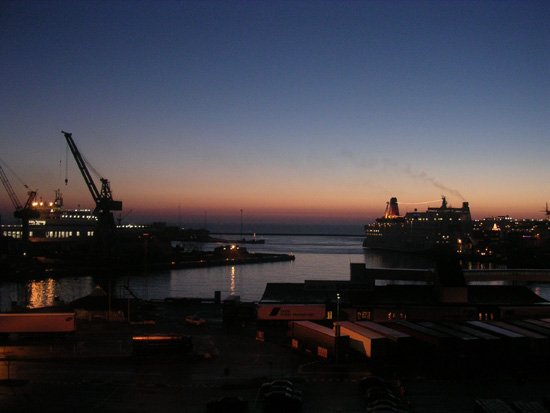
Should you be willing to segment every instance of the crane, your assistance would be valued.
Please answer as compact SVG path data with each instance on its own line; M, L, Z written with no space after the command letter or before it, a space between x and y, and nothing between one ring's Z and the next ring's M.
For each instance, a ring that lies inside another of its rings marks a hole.
M14 213L14 217L22 220L22 238L24 242L27 242L29 237L29 219L40 217L40 212L33 207L33 203L36 197L37 191L28 191L28 198L24 206L22 206L2 167L0 165L0 178L15 209Z
M101 190L98 189L88 169L87 164L78 149L72 137L72 133L62 131L75 160L95 203L95 207L93 214L98 217L97 226L94 235L96 242L96 246L100 250L96 252L103 253L103 258L109 258L105 255L110 253L116 237L116 227L112 211L122 211L122 202L113 200L110 184L108 180L100 176Z

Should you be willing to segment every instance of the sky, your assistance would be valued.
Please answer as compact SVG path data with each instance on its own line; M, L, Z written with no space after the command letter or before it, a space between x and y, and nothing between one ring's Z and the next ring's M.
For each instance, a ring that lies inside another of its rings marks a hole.
M550 2L530 1L49 1L0 1L0 156L3 168L22 203L26 200L26 184L45 200L53 200L55 188L62 191L66 207L94 207L92 198L60 131L71 132L79 151L110 184L115 199L123 202L125 221L140 223L155 221L198 223L209 221L239 221L242 209L247 222L348 224L360 226L383 214L387 200L396 196L402 211L439 205L442 194L453 207L468 201L474 219L505 214L517 218L543 218L545 203L550 200L548 132L550 128ZM0 211L4 222L12 219L13 207L5 191L0 191Z

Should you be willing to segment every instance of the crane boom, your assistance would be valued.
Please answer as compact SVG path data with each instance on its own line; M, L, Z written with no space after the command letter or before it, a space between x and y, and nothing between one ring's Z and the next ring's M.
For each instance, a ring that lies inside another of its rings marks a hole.
M34 208L33 203L35 201L37 193L36 191L28 191L28 198L24 206L22 206L15 192L2 167L0 165L0 179L2 182L15 209L14 214L15 218L21 218L25 219L34 218L38 218L41 214Z
M71 151L79 169L82 174L86 184L91 193L96 205L100 203L100 194L85 163L72 137L72 133L67 133L62 131L67 141L69 147Z
M87 167L85 162L76 145L71 135L73 134L62 131L79 169L92 196L96 205L94 212L95 216L101 211L105 212L122 210L122 202L113 200L109 182L106 178L100 178L101 184L101 191L99 191Z
M3 169L0 164L0 179L2 182L14 207L16 211L21 210L22 208L21 204L10 183Z
M95 184L84 160L72 138L72 134L62 131L67 141L69 147L93 198L96 205L93 214L98 217L96 228L94 235L94 242L91 252L99 260L105 262L115 259L117 254L117 240L116 227L112 211L122 211L122 202L113 200L109 182L107 179L100 177L101 185L101 190L100 192Z
M36 197L36 191L28 191L28 198L24 206L22 206L2 167L0 165L0 179L2 182L15 209L14 213L14 217L22 220L22 241L26 244L29 238L29 219L34 218L40 218L40 212L33 207L33 203Z

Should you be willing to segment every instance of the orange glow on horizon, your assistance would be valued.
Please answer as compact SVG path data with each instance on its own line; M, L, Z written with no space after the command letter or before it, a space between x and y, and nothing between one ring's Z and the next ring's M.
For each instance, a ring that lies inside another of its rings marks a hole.
M434 207L441 205L439 201L428 204L409 205L408 202L426 199L434 200L438 198L437 194L416 193L411 189L401 191L396 188L392 193L367 193L359 191L349 193L328 188L324 191L303 191L286 189L279 192L274 187L269 196L257 196L242 187L239 192L228 194L228 191L217 192L204 190L196 194L184 195L179 192L161 191L157 188L151 193L147 191L117 192L115 198L123 201L124 209L122 215L131 210L133 211L123 220L127 223L146 224L154 221L177 222L180 217L182 222L203 222L205 215L210 222L239 221L242 208L245 222L283 222L356 223L360 225L368 223L384 215L385 207L391 196L397 196L402 215L417 208L420 212L429 206ZM546 199L537 199L521 194L514 197L500 193L493 195L473 192L471 197L465 194L473 219L481 219L493 216L509 216L515 219L545 219L544 210ZM78 208L93 208L93 201L86 191L74 193L66 190L65 205L66 209ZM4 223L8 223L12 220L13 210L6 197L2 197L0 203ZM463 199L448 196L449 206L458 207L462 205ZM115 219L120 215L115 212Z

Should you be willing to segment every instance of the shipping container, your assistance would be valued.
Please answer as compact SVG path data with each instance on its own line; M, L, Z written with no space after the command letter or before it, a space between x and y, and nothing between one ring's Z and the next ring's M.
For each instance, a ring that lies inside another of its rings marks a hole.
M406 321L396 321L389 324L392 328L399 330L408 334L420 341L427 344L431 347L439 350L446 351L452 349L453 342L453 338L447 334L423 326L418 324Z
M19 334L38 333L71 333L75 331L75 313L2 313L0 316L0 334L6 334L15 333Z
M340 334L334 330L309 321L297 321L292 323L291 328L292 346L297 349L307 351L324 358L333 358L338 354L339 357L347 353L349 348L349 336Z
M380 334L352 322L346 321L337 323L340 327L340 334L349 336L349 348L358 352L372 359L380 359L386 355L387 344L388 339Z
M419 322L418 324L424 327L441 332L441 333L449 335L455 339L456 347L456 351L468 355L475 354L481 350L481 344L482 340L480 338L473 335L457 329L437 323L429 322Z
M381 324L369 321L359 321L355 323L362 327L366 328L379 334L386 338L387 338L387 348L388 356L398 359L407 359L408 357L416 352L417 348L413 338L409 335L403 332L391 328Z

